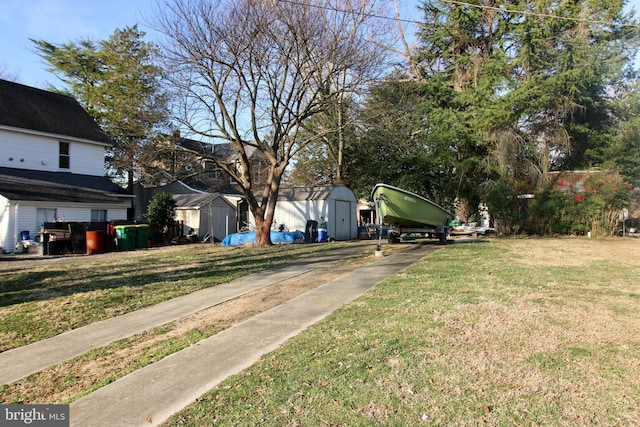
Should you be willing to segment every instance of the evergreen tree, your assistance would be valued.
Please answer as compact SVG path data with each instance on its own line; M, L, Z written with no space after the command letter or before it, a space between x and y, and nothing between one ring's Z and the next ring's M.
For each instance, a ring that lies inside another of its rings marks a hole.
M50 70L60 78L65 85L66 92L73 96L113 139L114 145L107 155L107 161L110 171L121 177L126 175L130 189L135 177L143 173L148 164L153 161L155 151L153 144L158 132L164 129L168 115L168 100L160 82L162 71L154 62L158 52L154 44L143 41L144 35L136 25L115 31L109 39L97 42L86 39L64 44L55 44L42 40L32 40L40 56L50 64Z
M165 242L173 236L170 235L174 224L176 202L171 194L163 192L157 192L149 203L145 217L152 228L152 232L163 241Z
M605 152L606 160L605 167L618 169L625 180L631 183L636 187L640 186L640 80L631 84L616 103L615 117L620 119L617 123L617 131L615 136Z
M623 0L553 2L534 0L515 3L499 0L475 0L463 3L434 0L423 2L424 22L420 35L421 51L419 60L426 79L442 88L433 91L434 101L425 121L432 133L448 139L457 156L456 178L460 183L457 195L463 203L461 216L466 217L480 199L483 185L500 173L512 180L535 184L544 182L549 170L556 168L581 168L603 163L603 154L611 141L611 93L615 93L623 81L638 43L638 31L630 17L622 15Z
M380 182L391 184L423 195L442 204L450 205L455 189L451 177L456 156L449 143L450 139L432 131L427 125L431 111L435 111L433 90L444 89L441 98L447 98L447 88L429 83L420 83L399 78L389 79L371 87L369 95L359 112L359 120L361 124L358 143L350 145L346 151L348 160L345 169L345 175L353 190L360 197L368 196L374 185Z

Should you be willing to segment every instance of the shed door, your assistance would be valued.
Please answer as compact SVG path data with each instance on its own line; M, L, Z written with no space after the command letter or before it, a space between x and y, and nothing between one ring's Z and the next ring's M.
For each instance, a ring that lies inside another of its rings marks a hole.
M351 240L352 216L350 210L351 202L340 201L336 201L336 212L334 221L336 222L335 233L336 233L335 238L337 240Z
M212 220L214 239L221 241L229 234L231 226L236 224L230 224L231 218L230 211L229 207L225 206L213 206L213 220Z

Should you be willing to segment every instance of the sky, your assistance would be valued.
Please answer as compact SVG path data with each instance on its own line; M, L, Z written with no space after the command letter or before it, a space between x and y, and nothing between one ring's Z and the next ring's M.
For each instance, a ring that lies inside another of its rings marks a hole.
M0 75L14 77L19 83L41 88L59 85L58 78L48 71L44 61L37 55L30 39L43 40L56 44L66 43L82 39L103 40L108 39L116 29L139 24L139 28L151 36L151 29L147 23L155 13L156 0L2 0L0 11Z
M56 76L49 72L45 63L37 54L30 39L43 40L55 44L62 44L83 39L90 39L95 41L108 39L116 30L138 23L139 29L147 33L146 41L153 41L157 36L149 24L157 12L158 0L3 0L0 9L0 75L26 85L45 89L61 85ZM421 16L415 6L417 0L400 0L402 18L419 20Z
M59 84L57 77L50 73L42 59L37 55L30 39L43 40L56 44L66 43L83 39L100 40L108 39L116 29L138 24L140 29L148 34L146 40L151 41L156 37L149 24L156 14L157 0L2 0L0 11L0 75L23 84L45 89ZM420 21L421 15L414 5L420 0L400 0L402 18ZM628 8L634 7L640 15L640 0L630 0L627 4Z

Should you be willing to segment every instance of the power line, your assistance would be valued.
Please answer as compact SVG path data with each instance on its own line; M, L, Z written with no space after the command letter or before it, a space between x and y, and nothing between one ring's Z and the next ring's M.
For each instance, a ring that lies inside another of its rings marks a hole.
M535 12L521 10L509 9L493 6L476 4L455 0L440 0L441 2L476 8L496 11L506 13L520 14L540 18L548 18L593 24L599 24L609 26L615 26L617 25L625 27L629 27L640 28L640 24L630 23L616 23L612 21L593 20L591 19L560 16L555 14Z
M640 24L636 23L618 23L611 21L596 20L584 18L567 17L549 13L544 13L502 8L501 7L478 4L473 4L468 2L455 0L439 0L440 2L473 8L497 11L503 13L508 13L524 15L539 18L547 18L592 24L596 24L608 26L618 26L625 27L640 28ZM331 6L303 2L299 0L278 0L279 2L333 11L358 15L363 15L363 13L353 10L346 10ZM407 18L393 17L372 13L366 15L372 18L395 21L410 24L421 25L425 25L425 22Z

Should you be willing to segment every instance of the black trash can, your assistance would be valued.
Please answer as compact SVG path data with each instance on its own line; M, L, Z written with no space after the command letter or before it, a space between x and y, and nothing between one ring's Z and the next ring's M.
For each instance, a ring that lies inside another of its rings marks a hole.
M311 243L316 242L318 233L317 229L318 225L318 222L314 220L308 220L306 224L305 231L305 243Z

